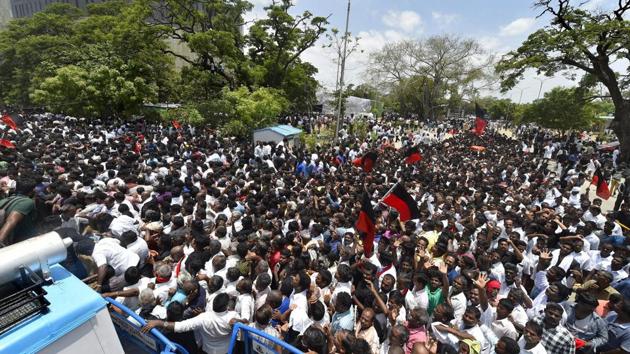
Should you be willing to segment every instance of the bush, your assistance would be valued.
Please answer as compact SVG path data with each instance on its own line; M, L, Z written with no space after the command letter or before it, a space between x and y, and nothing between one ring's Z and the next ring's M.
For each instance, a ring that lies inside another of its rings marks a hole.
M183 124L189 124L194 126L198 126L202 125L206 122L204 118L197 109L191 106L181 106L183 107L172 109L168 109L161 112L161 116L163 121L169 123L176 120Z

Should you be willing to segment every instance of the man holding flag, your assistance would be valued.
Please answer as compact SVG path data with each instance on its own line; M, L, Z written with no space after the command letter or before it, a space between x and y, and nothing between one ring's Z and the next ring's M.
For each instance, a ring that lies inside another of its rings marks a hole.
M481 108L478 104L479 103L475 103L475 125L474 132L477 136L481 136L484 132L488 122L485 118L486 113L484 109Z
M417 146L413 146L409 148L406 150L405 155L404 163L407 164L412 164L421 161L423 157L422 157Z
M367 173L371 172L378 157L377 153L373 151L369 151L361 157L354 160L353 163L355 166L360 167Z
M0 120L7 126L15 131L18 131L18 127L16 123L11 117L9 114L4 114L1 118Z
M364 253L366 257L370 257L372 254L375 235L376 230L375 225L376 222L375 215L368 193L364 191L362 199L362 203L358 218L355 225L356 229L359 231L362 238Z
M591 183L596 186L596 195L601 198L606 200L610 198L611 194L607 183L602 173L601 168L597 168L593 176Z
M400 183L396 183L392 189L386 194L382 200L383 203L395 209L399 212L401 222L405 222L409 220L421 218L417 203L413 198Z

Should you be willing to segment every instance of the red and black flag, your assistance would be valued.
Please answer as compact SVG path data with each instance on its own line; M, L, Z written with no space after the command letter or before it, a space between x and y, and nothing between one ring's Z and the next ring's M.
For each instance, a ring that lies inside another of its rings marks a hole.
M475 105L475 117L476 115L474 133L479 136L483 134L488 122L485 118L486 113L484 109L482 109L476 102Z
M6 139L0 139L0 146L11 149L15 149L16 147L12 142Z
M181 125L179 121L177 120L173 120L172 123L173 127L178 130L181 129Z
M407 164L412 164L416 162L421 161L423 157L422 157L417 146L412 146L405 152L405 156L404 163Z
M398 183L385 195L382 201L385 204L397 210L400 216L400 220L403 222L413 219L417 219L420 217L420 213L418 209L417 203L405 189L403 186Z
M377 153L373 151L370 151L365 154L361 157L354 160L353 159L353 164L358 167L362 167L363 171L367 173L371 172L378 157Z
M12 129L16 131L18 130L18 127L16 123L11 117L10 115L6 114L1 117L1 121L6 125Z
M372 254L373 245L376 231L375 225L376 221L372 205L368 193L364 191L363 196L361 209L359 213L358 219L355 224L356 229L361 234L365 257L370 257Z
M596 187L596 195L601 198L606 200L610 198L611 194L607 183L602 173L600 168L598 168L595 172L593 176L591 184L594 184Z

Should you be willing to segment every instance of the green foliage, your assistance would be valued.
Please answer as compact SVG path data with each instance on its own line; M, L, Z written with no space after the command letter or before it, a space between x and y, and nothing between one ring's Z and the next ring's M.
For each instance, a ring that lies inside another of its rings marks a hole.
M306 111L309 104L314 104L317 82L313 77L317 71L316 67L301 61L300 55L315 44L318 39L325 33L328 22L326 18L317 16L308 11L296 16L289 14L290 8L294 6L292 0L280 0L266 7L267 17L256 21L252 26L246 39L249 47L248 56L251 62L249 84L256 86L261 86L284 90L285 96L289 99L292 109Z
M363 119L355 119L351 124L352 133L361 140L366 139L370 130L369 125L367 121Z
M223 89L223 99L229 104L226 106L230 111L226 112L231 119L223 128L224 131L236 136L244 137L250 133L255 129L265 127L274 124L279 115L287 110L289 106L288 100L283 96L281 91L269 88L260 88L252 92L245 87L239 87L238 89L231 91Z
M436 107L438 102L426 98L431 95L434 85L432 80L425 76L412 76L412 77L400 80L392 89L389 95L389 103L391 108L400 113L405 115L416 114L423 118L429 117L431 109ZM437 104L434 107L433 103Z
M159 100L170 95L173 71L171 61L160 51L166 46L156 38L153 29L141 20L135 7L121 1L110 1L105 3L91 5L86 13L71 5L55 3L31 18L12 21L6 29L0 33L0 56L4 59L0 63L0 101L24 107L43 104L49 110L77 115L94 116L120 115L127 116L139 112L144 102Z
M169 123L175 120L183 124L184 123L196 126L202 125L206 122L204 118L197 109L191 106L183 106L175 109L168 109L161 111L161 117L164 122Z
M517 108L518 104L514 103L509 99L501 99L493 97L483 97L475 100L481 107L485 109L490 119L497 120L503 119L504 120L514 120L514 114ZM474 108L474 102L471 102L465 106L468 112L473 112Z
M544 127L555 129L579 129L588 128L591 124L594 118L595 113L592 105L586 103L578 89L572 88L563 88L557 87L546 93L543 98L535 101L524 111L523 118L523 123L532 122Z
M59 68L54 76L46 78L34 91L31 96L33 102L47 107L53 111L78 116L95 116L114 115L121 113L128 116L139 111L145 99L157 96L155 85L147 84L142 77L129 78L118 70L105 66L94 67L90 70L72 65Z
M420 40L407 40L386 44L381 50L370 54L369 72L376 83L388 89L391 99L386 101L386 106L403 114L416 113L422 118L436 118L445 114L448 107L453 109L461 105L461 98L476 96L472 84L484 84L491 80L492 75L490 71L494 58L486 55L480 43L474 40L451 35L439 35Z
M348 85L347 92L348 90L348 96L353 96L373 100L378 100L381 96L377 88L367 83L364 83L357 86L352 85Z

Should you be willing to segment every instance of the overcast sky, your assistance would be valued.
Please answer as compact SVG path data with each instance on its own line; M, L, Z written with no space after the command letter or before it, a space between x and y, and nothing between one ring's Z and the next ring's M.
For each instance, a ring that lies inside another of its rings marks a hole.
M529 34L548 23L548 17L536 18L540 13L540 9L532 8L533 0L352 0L349 31L360 38L360 49L364 52L352 54L346 65L346 83L360 84L365 81L365 72L369 53L378 50L386 43L403 39L418 38L441 34L453 34L476 39L487 51L500 55L518 47ZM492 95L507 97L517 102L522 98L522 102L529 102L537 98L542 80L542 94L555 86L572 86L572 82L562 77L546 78L536 77L535 73L529 73L524 80L516 88L504 95L495 90ZM347 0L298 0L292 14L300 13L308 9L316 15L329 16L330 27L343 31L347 4ZM319 71L316 77L324 87L335 88L336 66L333 62L335 55L331 49L322 47L326 40L322 39L318 45L305 52L302 58L316 66ZM592 0L583 7L594 9L605 9L615 4L617 0ZM260 17L264 14L263 6L271 0L249 0L256 5L254 10L248 15L248 19Z

